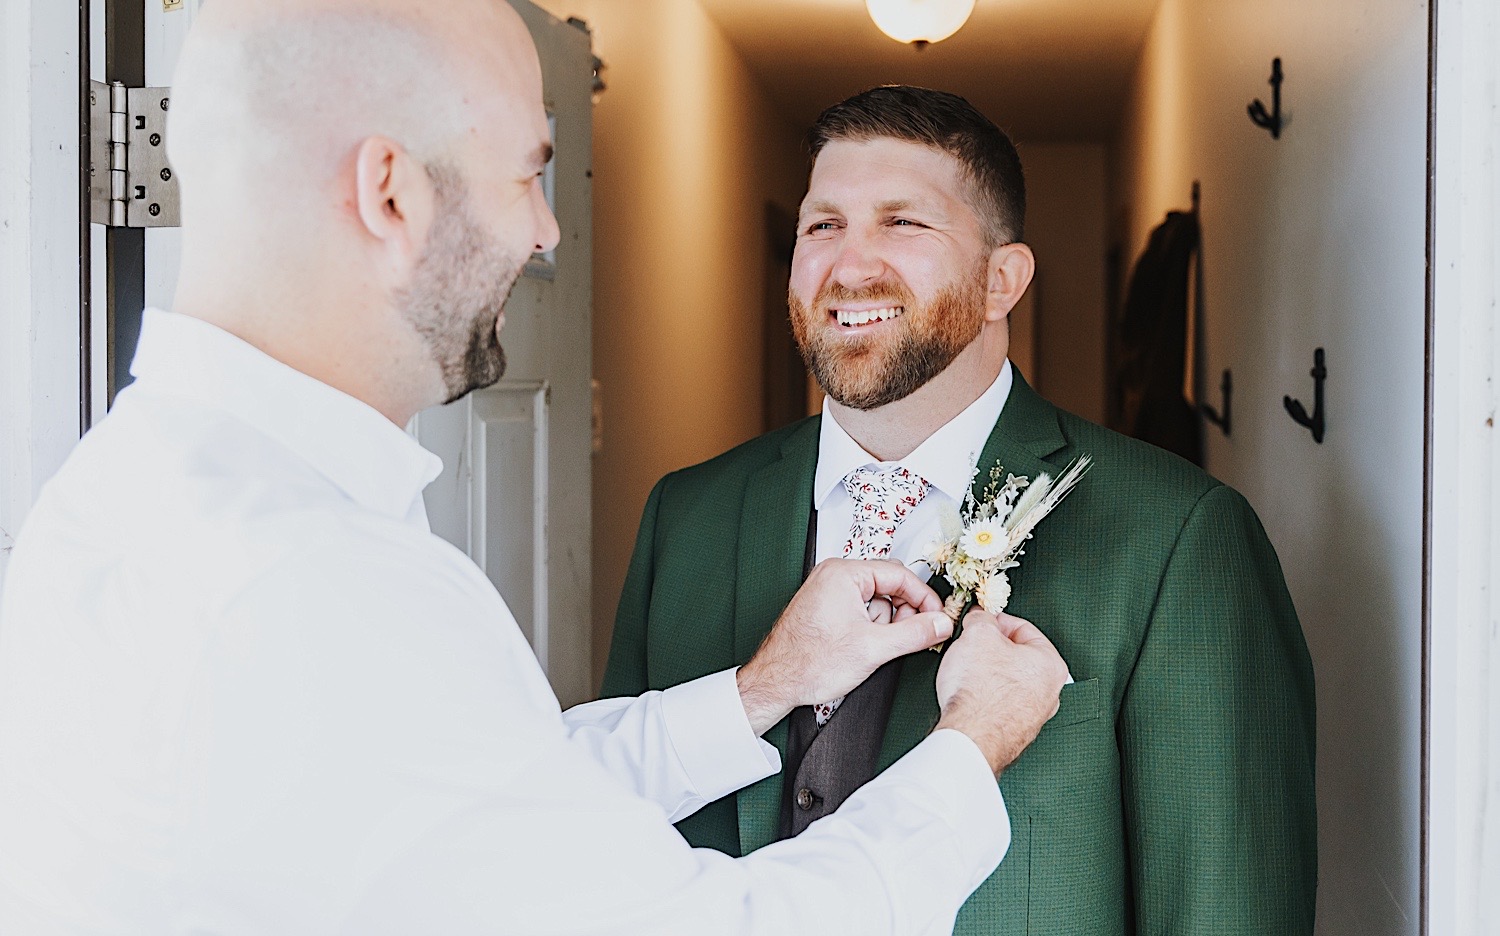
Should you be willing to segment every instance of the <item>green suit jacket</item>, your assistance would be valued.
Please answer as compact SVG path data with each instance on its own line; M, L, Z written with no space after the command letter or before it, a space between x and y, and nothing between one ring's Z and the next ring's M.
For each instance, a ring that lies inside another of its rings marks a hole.
M1273 549L1246 500L1185 461L1062 412L1040 398L1019 376L980 459L981 477L997 462L1016 475L1056 474L1076 455L1091 454L1096 464L1070 498L1040 525L1017 571L1009 612L1035 622L1057 646L1076 681L1062 690L1060 710L1000 780L1014 836L1005 861L964 905L955 932L978 934L1258 934L1284 936L1312 933L1316 879L1313 676L1307 649ZM663 478L649 498L621 602L603 689L607 697L663 688L746 662L801 583L820 427L814 417L747 443L717 458ZM782 780L776 775L714 803L678 824L688 841L739 856L769 843L777 832ZM924 651L906 658L879 759L882 770L923 738L938 719L934 677L939 655ZM785 752L786 722L765 736Z

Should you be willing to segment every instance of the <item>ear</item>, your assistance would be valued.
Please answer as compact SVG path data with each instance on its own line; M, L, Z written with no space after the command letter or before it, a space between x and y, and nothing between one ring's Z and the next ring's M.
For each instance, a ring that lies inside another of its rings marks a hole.
M988 279L986 297L985 320L997 322L1007 318L1011 310L1019 301L1033 278L1035 267L1034 255L1028 246L1023 243L1012 243L997 247L990 254L987 267Z
M426 170L398 143L386 137L373 136L359 143L355 158L355 194L358 217L365 231L375 241L375 249L383 258L383 265L399 281L406 281L425 246L435 212L435 191Z

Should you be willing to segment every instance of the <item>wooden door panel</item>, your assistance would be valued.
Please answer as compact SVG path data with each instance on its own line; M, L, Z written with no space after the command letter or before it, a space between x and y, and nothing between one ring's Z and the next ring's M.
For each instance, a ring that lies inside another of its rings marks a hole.
M547 668L549 623L548 616L549 549L547 519L551 507L548 483L548 394L545 384L523 383L480 392L472 405L472 430L475 441L474 477L485 479L472 501L474 558L500 591L543 666Z
M502 593L564 706L593 697L590 622L591 539L591 141L593 59L589 34L542 11L524 0L511 0L531 30L542 62L544 96L556 152L544 186L562 232L557 249L530 262L508 301L502 340L509 361L506 376L496 385L420 415L413 429L424 445L444 458L444 472L424 493L433 530L468 553Z

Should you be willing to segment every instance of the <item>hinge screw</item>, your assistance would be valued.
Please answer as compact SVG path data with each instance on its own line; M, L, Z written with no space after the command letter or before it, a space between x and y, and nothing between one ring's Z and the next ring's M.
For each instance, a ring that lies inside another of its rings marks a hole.
M153 146L160 146L161 138L160 134L152 133L149 138L149 143Z
M172 175L170 168L163 168L160 173L160 178L165 182L171 180Z
M160 205L157 203L152 203L148 208L148 213L154 217L160 215L161 211Z

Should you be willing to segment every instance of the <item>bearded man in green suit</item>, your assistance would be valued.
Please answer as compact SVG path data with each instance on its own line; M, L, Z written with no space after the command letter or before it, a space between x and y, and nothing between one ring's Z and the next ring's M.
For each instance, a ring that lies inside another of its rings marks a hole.
M815 560L851 553L917 562L969 485L973 466L1035 478L1087 453L1095 465L1067 501L1040 525L1012 579L1010 612L1038 624L1058 648L1072 673L1056 715L999 781L1014 824L1009 856L963 907L955 932L981 934L1247 934L1293 936L1312 931L1316 878L1313 676L1306 646L1273 549L1244 497L1182 460L1056 409L1031 390L1008 362L1008 315L1033 277L1033 256L1021 241L1025 194L1019 160L1009 138L959 97L896 86L868 91L825 111L809 135L813 166L801 211L789 297L794 330L811 370L828 395L822 413L662 479L649 498L619 609L604 694L630 695L674 685L748 660ZM783 752L784 772L703 809L678 826L688 841L738 856L800 831L926 736L938 716L933 680L939 655L923 652L891 662L845 699L796 711L765 736ZM871 472L883 472L903 501L874 547L858 519L869 496Z

